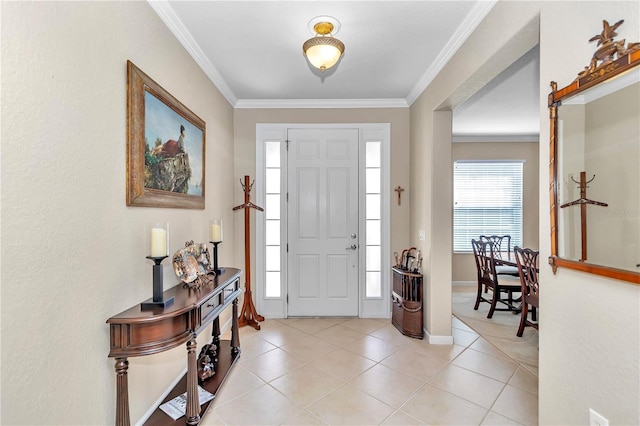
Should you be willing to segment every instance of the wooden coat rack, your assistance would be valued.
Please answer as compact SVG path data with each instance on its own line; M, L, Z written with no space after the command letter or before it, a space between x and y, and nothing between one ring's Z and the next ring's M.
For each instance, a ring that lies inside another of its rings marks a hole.
M572 176L571 180L579 185L580 193L580 198L574 201L566 203L559 207L563 208L575 205L580 205L581 211L581 246L582 252L580 261L587 261L587 219L586 210L587 204L591 204L599 206L609 206L605 203L596 201L586 198L586 194L587 184L591 182L595 179L595 174L588 182L586 179L586 172L582 171L580 174L580 181L576 181Z
M260 326L259 321L264 321L264 317L258 314L252 300L251 282L250 239L250 209L255 209L260 211L264 211L264 209L254 204L250 200L250 193L253 186L254 182L250 182L250 176L244 175L244 183L240 180L244 193L244 203L233 208L234 211L244 209L245 235L245 274L246 280L243 305L240 315L238 324L240 327L250 325L260 331Z

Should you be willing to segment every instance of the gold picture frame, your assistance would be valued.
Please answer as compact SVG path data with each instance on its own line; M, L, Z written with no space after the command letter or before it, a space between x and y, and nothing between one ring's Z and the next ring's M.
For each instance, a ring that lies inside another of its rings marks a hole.
M205 191L205 152L206 130L205 122L180 102L131 62L127 60L127 193L126 200L127 206L204 209Z
M636 96L632 105L637 105L637 89L630 84L638 84L638 73L640 69L640 43L626 43L625 39L615 41L616 30L625 20L620 20L612 25L603 19L603 31L588 41L598 41L596 50L587 66L570 85L561 88L552 80L548 103L550 114L549 172L550 228L551 254L548 260L554 274L562 267L640 285L640 273L634 245L624 245L621 236L628 235L633 243L634 230L640 226L636 204L624 205L626 201L637 202L638 186L626 173L629 167L620 167L621 158L636 158L619 145L620 141L636 148L640 142L634 132L637 117L625 103L618 104L610 100L606 108L594 109L595 102L601 102L608 94L619 95L625 92ZM604 183L616 187L617 197L611 205L611 190L603 199L597 196L598 202L587 197L587 187L590 194ZM599 210L599 228L591 226L587 234L587 216L591 218ZM574 209L574 225L566 218L561 221L561 213L566 208ZM587 235L595 236L597 244L587 244ZM592 256L593 248L603 248L598 257ZM572 129L573 133L569 138L563 135L564 129ZM589 129L599 136L588 138L585 134ZM593 149L593 141L601 141L602 145ZM604 164L609 166L608 173L601 174ZM632 131L618 130L626 124ZM574 108L570 114L563 115L570 106ZM596 166L598 179L594 184L588 185L596 176ZM589 100L595 100L592 104L588 116ZM587 174L586 159L590 160ZM588 140L592 149L587 151ZM573 173L581 178L575 180ZM581 195L575 200L576 192ZM574 148L565 151L567 146ZM620 114L628 110L629 114Z

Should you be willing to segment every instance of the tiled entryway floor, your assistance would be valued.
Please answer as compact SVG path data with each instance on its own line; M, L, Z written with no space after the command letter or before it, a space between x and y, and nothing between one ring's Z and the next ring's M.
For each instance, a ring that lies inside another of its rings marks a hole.
M240 329L241 358L222 387L202 423L206 425L414 425L422 424L471 425L537 424L537 377L508 357L453 316L452 320L454 345L431 345L425 341L404 336L387 320L338 318L267 320L262 323L260 332L246 326Z

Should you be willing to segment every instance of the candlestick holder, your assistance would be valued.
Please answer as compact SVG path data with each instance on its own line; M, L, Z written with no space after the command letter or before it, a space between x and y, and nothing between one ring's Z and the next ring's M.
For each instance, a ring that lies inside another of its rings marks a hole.
M209 241L213 244L214 248L213 252L214 272L218 275L219 275L225 272L225 268L219 268L218 263L218 245L223 241Z
M161 308L163 309L173 304L174 298L172 297L164 300L163 293L163 271L161 263L167 256L146 256L146 258L154 261L153 270L153 298L141 303L141 310L148 310Z

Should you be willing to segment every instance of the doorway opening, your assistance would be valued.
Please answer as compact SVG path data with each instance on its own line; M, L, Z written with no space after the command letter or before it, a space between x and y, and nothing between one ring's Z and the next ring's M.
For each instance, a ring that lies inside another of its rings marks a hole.
M390 313L389 288L390 277L389 260L390 127L388 123L376 124L256 124L256 202L265 208L264 213L256 214L256 305L263 316L274 318L317 316L344 316L388 318Z

